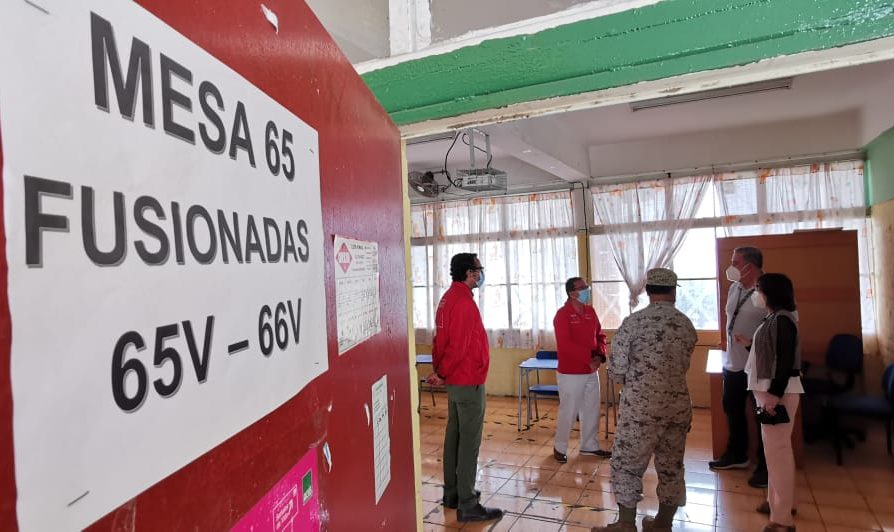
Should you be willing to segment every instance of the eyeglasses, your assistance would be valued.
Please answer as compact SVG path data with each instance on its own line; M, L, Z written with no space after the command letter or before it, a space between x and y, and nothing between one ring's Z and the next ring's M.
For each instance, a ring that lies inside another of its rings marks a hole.
M475 267L471 268L470 267L470 271L476 272L482 272L484 271L484 267L474 268Z

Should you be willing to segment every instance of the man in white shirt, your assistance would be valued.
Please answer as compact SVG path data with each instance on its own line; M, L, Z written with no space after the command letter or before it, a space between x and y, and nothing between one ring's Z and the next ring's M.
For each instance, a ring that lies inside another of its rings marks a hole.
M729 289L726 306L726 349L723 360L723 407L728 421L729 437L726 450L720 458L709 463L709 467L715 470L748 468L750 464L748 457L748 431L746 409L753 400L747 388L747 377L744 371L754 333L766 314L765 309L756 308L751 301L757 279L762 275L763 257L759 249L752 247L741 247L734 250L730 266L726 271L727 277L732 283ZM758 453L757 469L749 480L749 485L760 488L767 486L767 471L759 429L757 433Z

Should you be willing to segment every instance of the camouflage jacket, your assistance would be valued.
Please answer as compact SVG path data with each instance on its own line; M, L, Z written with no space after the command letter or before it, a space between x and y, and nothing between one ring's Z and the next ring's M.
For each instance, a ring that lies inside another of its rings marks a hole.
M697 337L695 329L690 320L670 302L655 302L626 318L612 339L610 363L608 369L613 379L624 384L626 391L634 391L645 400L660 400L683 396L688 399L686 376Z

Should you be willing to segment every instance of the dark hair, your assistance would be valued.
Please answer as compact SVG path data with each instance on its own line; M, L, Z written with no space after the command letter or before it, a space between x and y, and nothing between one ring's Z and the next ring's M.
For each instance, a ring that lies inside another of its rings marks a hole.
M645 288L647 295L665 295L670 294L675 287L671 286L655 285L647 284Z
M734 254L740 254L744 262L752 264L760 269L763 267L763 259L762 252L758 248L752 247L739 247L734 250Z
M565 283L565 290L567 295L571 295L571 292L575 291L574 285L579 281L584 281L584 279L580 277L573 277L568 279Z
M475 268L475 259L477 258L477 254L473 253L458 253L451 258L450 267L450 274L453 281L464 282L466 279L468 271Z
M757 281L758 288L766 297L768 308L772 310L783 310L792 311L796 310L793 283L786 275L778 273L767 273L760 276Z

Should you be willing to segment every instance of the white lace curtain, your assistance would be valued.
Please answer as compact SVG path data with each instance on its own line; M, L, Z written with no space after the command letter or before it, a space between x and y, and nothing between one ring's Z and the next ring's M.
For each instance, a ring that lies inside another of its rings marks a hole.
M414 234L427 234L431 247L428 254L434 285L428 303L433 314L441 296L452 283L449 272L450 259L455 253L468 252L477 253L485 271L485 286L475 292L491 345L501 347L534 348L554 343L552 321L556 311L565 301L564 282L567 278L579 275L577 241L574 228L570 193L566 191L519 196L480 198L465 201L447 202L413 206L414 219L430 223L431 227L418 230L414 228ZM430 343L433 330L416 326L418 343Z
M871 227L865 215L862 161L849 161L776 169L764 169L700 176L591 187L596 223L604 229L614 259L631 294L631 310L644 288L644 273L650 268L670 265L696 217L714 225L717 236L739 236L753 234L785 234L797 229L840 227L858 230L864 346L869 353L875 352L875 314L872 285ZM486 272L486 287L476 296L493 346L531 348L554 345L551 321L558 307L565 301L564 279L579 275L578 248L569 192L490 198L412 206L414 307L418 343L431 343L430 323L440 297L450 284L449 261L456 252L478 252Z
M714 176L715 193L724 236L742 236L758 234L786 234L798 229L843 228L857 230L861 294L861 311L864 347L867 353L877 352L873 282L874 270L870 245L871 239L871 224L866 217L863 171L865 166L861 160L823 163L786 168L761 169L718 174Z
M723 217L722 224L726 236L755 234L754 225L759 227L759 233L768 234L789 233L797 229L814 229L840 227L845 220L865 219L865 203L862 160L823 163L785 168L760 169L716 174L714 178L719 214ZM749 215L757 215L756 220L751 220Z
M686 232L692 225L695 213L711 181L710 175L673 179L664 179L591 187L597 224L603 226L610 243L613 256L630 293L630 309L635 308L645 287L645 272L652 268L668 266L685 238Z

